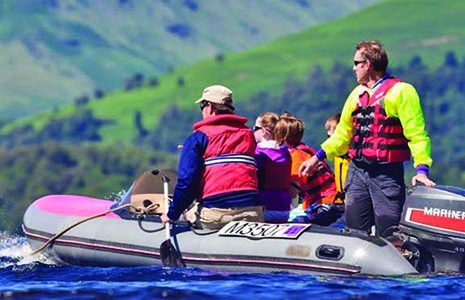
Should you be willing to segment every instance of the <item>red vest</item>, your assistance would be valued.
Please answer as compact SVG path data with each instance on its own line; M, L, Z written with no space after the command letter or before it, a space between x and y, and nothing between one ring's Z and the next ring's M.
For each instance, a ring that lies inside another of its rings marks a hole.
M254 155L256 146L254 137L252 131L245 125L247 118L229 114L224 114L211 117L194 124L194 131L200 131L206 135L208 139L208 144L204 155L205 167L201 180L200 199L229 192L244 191L250 190L257 191L258 182L256 172Z
M364 157L371 161L379 161L392 163L408 161L410 158L410 151L408 147L408 141L403 134L403 129L399 119L387 116L384 107L384 96L396 83L400 82L400 79L394 78L387 78L376 90L370 98L368 91L365 91L359 95L359 100L356 108L352 114L353 118L353 124L352 137L349 148L349 154L351 158Z

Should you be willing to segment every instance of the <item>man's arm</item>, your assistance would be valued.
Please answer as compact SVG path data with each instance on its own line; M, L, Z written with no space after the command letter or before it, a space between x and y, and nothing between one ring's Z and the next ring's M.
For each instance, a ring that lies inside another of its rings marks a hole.
M429 169L432 165L431 152L431 145L429 136L427 132L420 100L417 92L413 86L407 83L399 83L394 86L392 91L386 95L386 103L385 107L387 115L399 118L402 125L404 135L409 142L408 143L414 162L417 173L412 179L412 186L418 181L428 186L432 186L436 184L428 178L429 174Z
M317 151L316 155L303 162L299 169L299 173L301 176L308 175L311 171L317 167L320 160L324 160L325 158L332 159L336 156L343 155L347 153L350 141L353 122L352 112L354 111L358 101L358 95L360 91L360 85L351 92L346 101L343 108L340 121L333 135L324 142L322 143L321 148Z
M199 193L200 182L201 180L204 167L204 161L203 156L208 143L208 139L205 134L199 131L196 131L188 137L184 143L179 163L178 172L178 180L174 191L172 204L167 215L170 220L177 220L182 213L194 200Z
M390 99L390 92L386 97L386 112L389 116L393 115L399 119L402 125L404 135L409 142L408 143L414 162L414 167L416 168L420 165L431 167L432 163L431 154L431 145L429 136L426 129L423 112L418 94L414 87L412 85L405 83L399 83L394 86L392 91L394 99ZM392 103L392 108L388 105Z

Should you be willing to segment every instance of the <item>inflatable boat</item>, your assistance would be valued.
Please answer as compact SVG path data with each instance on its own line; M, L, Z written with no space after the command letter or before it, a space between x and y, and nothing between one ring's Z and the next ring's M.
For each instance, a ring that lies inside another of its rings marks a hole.
M401 275L422 272L452 271L463 272L465 263L465 194L463 189L444 187L431 188L418 187L408 195L400 227L393 233L401 243L397 248L383 238L369 235L362 231L293 223L281 224L272 224L248 222L231 222L218 231L193 229L187 222L179 221L173 224L171 230L171 239L185 266L232 272L270 272L281 271L310 274L332 274ZM43 253L59 262L72 265L119 266L162 265L160 247L166 239L165 230L158 215L165 210L162 204L156 205L157 209L151 213L143 212L133 207L121 209L127 202L144 207L153 207L163 197L150 181L155 177L150 174L140 184L136 181L123 199L119 202L74 195L53 195L42 197L30 205L24 216L23 229L32 249L36 249L47 243Z
M178 221L173 224L170 231L171 237L167 237L165 228L160 221L160 214L165 211L164 192L170 188L166 182L165 188L161 189L161 175L166 176L167 172L157 170L143 173L133 184L124 197L118 202L75 195L51 195L40 198L30 205L24 216L23 229L32 249L44 248L43 253L59 262L76 265L107 266L130 266L153 265L163 266L161 245L170 238L185 267L198 267L215 270L234 272L265 272L282 271L312 274L342 274L399 275L416 273L415 269L398 251L393 245L381 238L368 235L361 231L323 227L309 224L288 223L284 224L274 224L247 222L231 222L218 231L192 229L187 222ZM171 172L170 177L177 176Z
M230 223L218 232L202 230L193 231L185 222L177 222L171 231L174 244L187 267L195 267L234 272L261 272L284 271L313 274L352 274L397 275L415 273L416 271L407 260L403 258L391 244L380 238L369 236L362 232L313 226L309 224L275 224L240 222ZM115 266L161 265L160 246L165 239L164 228L157 217L148 217L142 220L134 214L134 218L125 218L115 213L110 213L104 216L86 222L70 230L57 239L46 249L46 253L58 261L74 265ZM116 202L80 196L62 195L54 195L41 198L34 202L25 213L23 229L32 248L37 248L61 230L82 219L109 209Z

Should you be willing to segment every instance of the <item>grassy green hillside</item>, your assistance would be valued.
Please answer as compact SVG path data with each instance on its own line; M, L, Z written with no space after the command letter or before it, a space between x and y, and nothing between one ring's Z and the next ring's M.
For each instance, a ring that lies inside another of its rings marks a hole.
M137 73L150 77L165 73L181 65L225 52L243 50L250 47L328 20L334 19L379 0L330 0L320 1L298 0L287 1L275 0L264 1L232 0L228 1L206 0L153 1L149 0L101 1L78 0L56 1L7 0L0 2L0 107L0 120L13 118L63 105L84 94L92 95L95 89L107 91L123 86L126 79Z
M350 68L355 43L362 39L379 39L384 42L389 52L392 65L405 63L415 54L419 54L425 63L434 66L439 64L447 50L453 50L461 57L465 51L465 19L461 17L465 12L465 2L458 0L436 1L430 0L414 1L388 0L342 19L309 29L265 45L237 54L227 54L222 62L212 59L201 61L178 69L174 72L161 78L158 86L154 88L143 88L128 92L116 92L98 101L94 100L87 104L98 118L115 120L113 124L105 126L102 132L104 143L130 143L135 136L136 130L133 125L135 111L143 111L143 125L151 129L157 123L159 114L172 104L197 109L192 102L198 98L203 87L211 84L222 83L232 88L239 107L241 99L246 99L261 89L277 93L289 78L302 78L308 71L312 65L320 64L326 67L338 60ZM71 114L76 107L70 106L57 112L51 112L18 121L4 127L1 132L6 132L12 128L30 122L38 129L50 118ZM177 82L180 77L186 83L180 87Z

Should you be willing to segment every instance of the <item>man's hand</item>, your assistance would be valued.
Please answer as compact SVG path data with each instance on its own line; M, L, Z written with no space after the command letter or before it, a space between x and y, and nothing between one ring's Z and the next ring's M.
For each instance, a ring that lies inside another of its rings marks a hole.
M411 181L413 186L415 186L417 182L423 183L426 186L431 187L437 185L431 180L430 180L426 174L418 174L414 176Z
M310 172L318 166L319 160L317 156L316 155L303 162L299 169L299 176L308 176Z
M165 213L160 216L162 217L160 217L163 224L169 223L171 220L167 215L166 213Z

